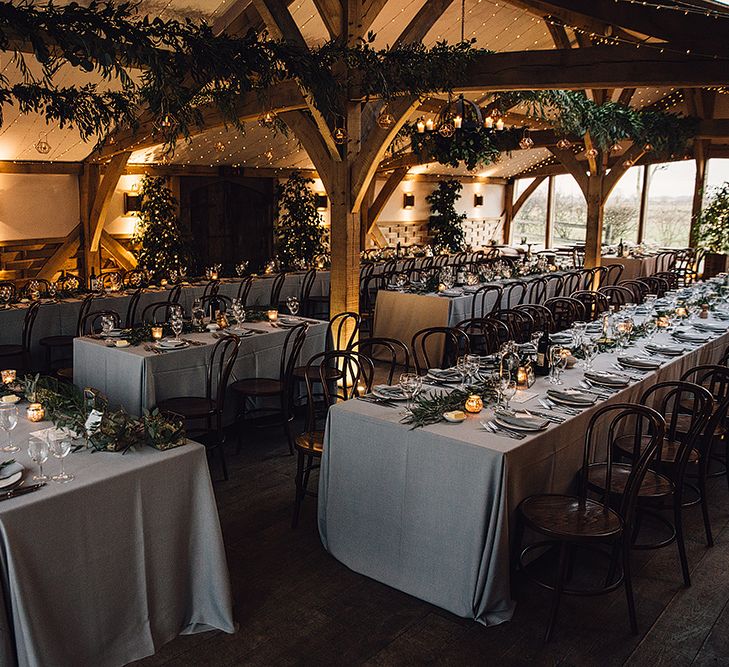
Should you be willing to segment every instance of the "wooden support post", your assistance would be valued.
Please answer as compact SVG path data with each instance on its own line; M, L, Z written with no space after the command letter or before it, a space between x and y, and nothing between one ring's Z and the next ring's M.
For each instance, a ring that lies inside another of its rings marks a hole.
M85 162L79 180L80 215L81 219L80 234L80 242L81 246L79 254L80 274L87 279L93 269L98 272L100 271L100 260L98 252L92 253L90 248L91 230L91 209L97 193L99 180L99 164Z
M643 167L641 196L638 222L637 243L639 244L643 243L645 236L646 218L648 210L648 200L650 184L650 165L644 165Z
M690 229L689 240L689 245L694 248L698 246L699 218L702 208L707 168L707 163L705 145L705 140L697 139L694 142L694 155L696 168L692 204Z
M509 245L511 240L513 218L514 216L513 209L514 201L513 201L515 181L511 180L504 186L504 206L502 215L503 219L502 240L505 245Z
M599 174L591 174L588 179L588 184L586 200L587 204L587 223L585 249L585 267L590 268L601 266L601 252L603 225L604 203L602 194L603 176Z
M555 193L555 176L550 176L548 180L547 200L546 211L545 240L545 248L551 248L553 244L553 229L554 215Z

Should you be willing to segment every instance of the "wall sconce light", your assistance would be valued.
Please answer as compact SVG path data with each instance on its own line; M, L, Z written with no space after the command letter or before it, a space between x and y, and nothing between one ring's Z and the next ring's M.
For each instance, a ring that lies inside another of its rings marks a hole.
M403 196L403 209L413 209L415 205L415 195L411 193L405 193Z
M483 205L484 198L482 194L475 194L474 197L474 207L479 207Z
M316 194L315 199L316 211L326 211L328 208L328 199L327 195L323 194Z
M128 193L124 193L124 214L134 213L138 212L140 208L140 195L132 194Z

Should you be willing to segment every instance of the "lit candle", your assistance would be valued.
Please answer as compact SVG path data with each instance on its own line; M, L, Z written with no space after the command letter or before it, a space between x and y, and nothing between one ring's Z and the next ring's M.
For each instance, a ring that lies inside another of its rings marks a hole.
M212 270L210 274L211 280L217 280L218 278L218 273L216 270Z
M460 115L456 115L453 120L454 126L456 129L460 129L462 126L462 118Z
M467 399L464 407L467 412L476 414L480 412L483 408L483 402L482 398L478 395L472 393Z
M0 375L2 379L3 384L12 384L16 379L17 374L15 369L9 369L0 371Z
M522 366L517 369L517 382L518 386L523 387L527 386L528 381L528 377L526 368Z
M492 117L491 116L487 116L484 121L484 125L486 129L492 129L493 127L494 121Z
M496 122L496 130L500 131L504 129L504 123L503 119L499 118Z
M688 314L687 310L684 306L680 306L678 307L677 307L675 312L676 316L683 318L687 316Z
M26 411L26 415L28 420L32 422L38 422L43 421L45 416L45 412L43 406L39 403L31 403L28 407Z
M163 327L161 326L153 326L151 329L151 333L152 337L154 340L158 340L162 339L163 335Z
M434 121L432 118L428 118L425 123L425 129L431 132L434 128Z
M425 131L425 125L424 121L421 119L419 120L418 120L416 124L417 132L420 133L424 133Z
M278 319L278 310L276 309L271 309L267 311L267 317L270 322L276 322Z

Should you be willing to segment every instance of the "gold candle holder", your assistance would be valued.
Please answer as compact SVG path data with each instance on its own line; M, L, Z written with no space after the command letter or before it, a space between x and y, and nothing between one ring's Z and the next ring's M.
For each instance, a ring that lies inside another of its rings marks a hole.
M277 309L269 309L267 312L267 317L269 321L273 323L277 322L279 313Z
M218 275L219 275L217 271L211 271L210 276L211 280L218 280Z
M8 385L14 383L16 379L17 374L16 370L12 369L8 369L0 371L0 375L3 384Z
M481 397L476 394L471 394L467 399L465 403L465 410L470 413L479 413L483 408L483 401Z
M151 334L153 339L156 340L161 340L163 337L163 327L161 326L153 326L151 329Z
M684 318L688 316L688 312L686 308L687 307L680 306L676 308L675 313L677 317Z
M670 326L670 320L667 316L663 315L665 316L660 316L656 318L656 326L659 328L666 328Z
M40 403L31 403L26 410L26 414L27 418L30 422L40 422L44 420L45 416L45 411L43 407Z

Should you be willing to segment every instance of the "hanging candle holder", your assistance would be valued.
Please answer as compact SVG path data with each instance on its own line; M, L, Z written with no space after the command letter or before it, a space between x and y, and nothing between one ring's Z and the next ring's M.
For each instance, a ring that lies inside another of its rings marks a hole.
M339 145L346 144L348 138L348 134L346 128L342 126L336 126L332 134L334 142Z
M377 123L380 128L388 130L394 126L396 122L395 118L392 113L389 112L388 104L385 103L380 112L377 119Z
M529 136L529 128L524 128L523 135L519 143L520 148L527 150L533 147L534 143L533 139Z
M274 125L276 118L275 112L269 110L262 114L258 121L261 126L266 128L270 128Z
M557 143L557 147L561 149L569 149L572 145L572 144L568 139L564 138L561 138Z
M48 132L40 132L38 141L34 145L35 150L40 154L45 155L51 151L51 147L47 140Z

